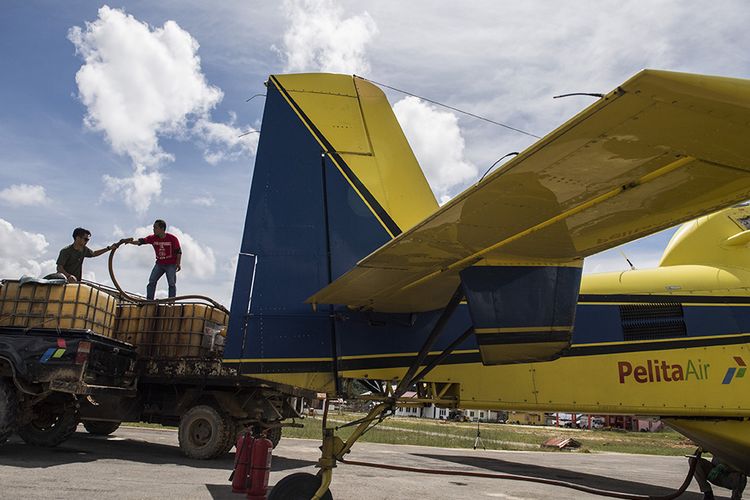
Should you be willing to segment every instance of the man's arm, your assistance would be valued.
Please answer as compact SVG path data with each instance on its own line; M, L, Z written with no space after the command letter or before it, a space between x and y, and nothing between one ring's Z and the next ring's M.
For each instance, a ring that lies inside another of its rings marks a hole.
M104 253L113 249L117 249L120 245L124 244L133 243L134 238L130 237L131 238L123 238L119 240L119 241L99 250L93 251L91 257L96 257Z
M76 277L71 274L67 272L61 264L57 264L57 272L64 275L66 278L68 282L75 282L77 281Z
M113 245L110 245L106 247L92 252L91 257L96 257L104 253L109 251L113 248L117 248L117 244Z
M57 272L65 276L68 282L76 282L77 280L74 276L67 272L63 267L66 260L65 248L60 251L58 258L56 262L56 268Z
M139 238L132 237L128 238L125 238L121 239L119 243L122 244L131 244L139 246L151 242L147 239L151 237L143 238Z
M174 251L176 258L176 270L178 273L181 269L181 264L182 252L181 245L178 238L172 234L171 237L172 241L173 239Z

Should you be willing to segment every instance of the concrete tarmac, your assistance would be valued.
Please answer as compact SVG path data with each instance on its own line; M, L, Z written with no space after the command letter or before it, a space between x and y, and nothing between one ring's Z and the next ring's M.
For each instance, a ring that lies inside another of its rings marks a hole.
M59 499L243 499L242 495L232 494L228 479L233 465L234 453L213 461L185 459L178 450L176 430L123 427L107 438L90 436L81 427L74 437L57 448L49 449L26 446L16 436L0 448L0 498ZM606 490L640 494L663 495L678 487L688 470L685 458L621 454L584 454L564 452L519 452L481 451L358 443L347 459L433 469L513 474L554 479ZM601 497L565 488L519 481L420 474L341 464L335 470L331 491L335 500L382 500L398 498L481 499L531 500L542 499L585 499ZM274 453L270 484L274 484L286 475L297 472L315 473L319 441L283 438ZM689 490L680 499L699 500L703 498L693 481ZM717 498L729 498L729 491L716 488Z

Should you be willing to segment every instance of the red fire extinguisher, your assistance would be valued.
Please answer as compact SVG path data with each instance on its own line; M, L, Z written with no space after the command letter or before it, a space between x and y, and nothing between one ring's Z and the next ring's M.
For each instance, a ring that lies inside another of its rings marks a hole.
M254 439L250 433L244 433L237 438L235 461L234 469L230 478L232 482L232 491L235 493L246 493L249 486L251 461L251 452Z
M247 500L266 500L271 463L273 445L271 441L263 436L253 439L250 455L250 460L249 483L247 491Z

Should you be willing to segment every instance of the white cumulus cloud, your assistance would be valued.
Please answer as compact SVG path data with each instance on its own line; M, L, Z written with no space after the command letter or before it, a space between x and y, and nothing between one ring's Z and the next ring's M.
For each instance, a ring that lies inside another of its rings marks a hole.
M134 170L130 177L104 176L104 182L109 193L120 193L130 207L143 214L154 197L160 194L162 174L157 169L162 162L174 160L174 156L163 150L159 140L162 136L185 140L193 135L212 148L207 158L214 163L226 157L255 153L250 141L236 143L226 138L244 133L232 124L213 124L208 114L223 98L222 90L208 83L202 71L197 41L174 21L166 21L162 27L151 27L123 11L104 6L98 10L98 19L86 23L85 28L76 26L69 30L68 37L84 61L76 76L80 100L87 108L84 124L91 129L103 133L115 152L130 157ZM218 127L222 133L213 131Z
M284 12L290 24L283 38L283 47L277 50L285 60L285 71L295 72L304 71L316 71L355 74L364 74L369 72L369 65L365 53L366 46L378 32L377 25L368 12L346 18L343 9L331 0L287 0L284 4Z
M258 131L252 128L242 130L235 127L236 115L232 112L229 123L219 123L201 118L195 124L193 130L200 137L200 141L204 146L204 159L211 165L227 159L236 159L242 156L253 156L256 152L259 139Z
M167 21L163 27L154 29L119 10L103 6L96 21L86 24L85 31L79 27L70 28L69 38L85 62L76 75L81 101L87 106L86 124L93 129L104 133L116 152L129 155L137 165L152 166L166 157L158 142L158 133L178 133L186 130L188 116L192 114L204 114L221 100L223 94L218 88L208 85L200 67L200 60L197 55L198 43L174 21Z
M49 201L44 187L39 185L34 185L22 184L16 185L14 184L0 191L0 200L9 205L18 206L27 206L47 204Z
M469 181L476 180L478 168L464 157L465 144L457 118L453 113L439 110L415 97L409 96L393 104L393 110L432 188L441 204L449 200L456 187Z
M118 193L122 195L127 204L136 211L141 214L145 213L150 205L151 199L161 193L162 176L160 172L156 171L147 171L145 167L141 165L136 165L133 175L129 177L120 178L107 175L103 175L103 181L105 185L105 195Z
M53 260L41 260L49 244L43 234L27 232L15 227L9 222L0 217L0 276L7 278L19 278L23 275L28 275L38 277L54 272L55 265Z

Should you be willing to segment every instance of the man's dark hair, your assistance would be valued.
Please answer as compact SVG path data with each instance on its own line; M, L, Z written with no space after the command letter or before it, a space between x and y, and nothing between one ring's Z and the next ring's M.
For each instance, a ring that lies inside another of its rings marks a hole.
M73 238L80 237L84 238L84 237L88 235L89 236L91 235L90 231L81 227L76 227L78 228L75 228L72 234Z
M166 230L167 226L166 222L164 220L158 219L154 222L154 224L163 229Z

